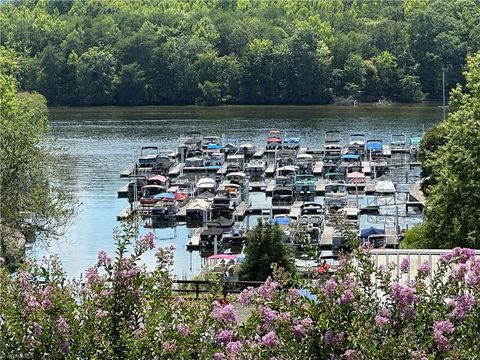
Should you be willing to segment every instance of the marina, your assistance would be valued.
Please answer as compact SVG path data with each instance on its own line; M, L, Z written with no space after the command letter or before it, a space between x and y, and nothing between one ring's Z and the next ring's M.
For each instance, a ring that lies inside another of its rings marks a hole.
M374 159L379 164L378 154L360 160L362 169L358 167L355 159L345 159L342 169L362 170L366 183L360 182L363 177L344 179L346 199L335 199L319 190L328 177L324 171L325 132L336 128L339 132L340 156L345 155L344 149L350 141L349 133L364 132L366 140L379 138L387 145L391 144L390 134L405 133L407 140L418 135L423 123L429 124L435 118L437 109L433 107L418 107L420 115L411 116L418 110L411 107L405 109L396 107L386 109L323 107L294 108L284 107L284 115L277 114L277 110L263 107L221 108L208 109L208 116L198 115L195 108L162 108L122 110L113 109L91 112L85 111L81 118L70 118L70 111L52 110L53 132L74 162L65 161L65 169L81 175L71 183L76 198L82 203L78 218L68 231L68 241L52 242L47 252L59 253L65 264L67 273L74 275L94 263L99 250L113 251L112 228L122 228L121 220L127 220L138 210L141 217L137 233L154 232L157 246L176 246L174 273L181 278L194 278L199 272L206 258L214 252L212 247L186 248L196 229L209 227L202 221L187 221L186 206L200 195L195 192L196 182L206 176L216 180L217 187L212 194L204 194L208 201L212 201L230 165L229 173L242 165L242 157L214 165L212 155L219 149L212 149L201 166L219 166L215 169L185 173L183 159L171 155L190 137L188 133L195 129L203 137L216 136L227 152L238 146L245 139L255 147L255 152L243 157L243 169L248 185L239 190L242 195L232 229L249 230L261 218L265 221L289 215L295 202L301 204L313 202L323 206L325 201L344 206L345 216L354 226L355 233L365 227L393 228L396 222L404 229L420 221L422 216L413 198L406 199L412 185L419 179L418 161L408 153L393 152L387 160L389 167L387 177L392 180L398 193L395 206L392 194L375 194ZM155 204L141 204L141 184L151 175L146 168L134 175L133 164L139 161L141 147L157 147L159 156L169 157L172 163L168 170L166 185L157 184L157 194L183 192L190 195L185 204L160 197L161 202L154 210L166 219L149 216ZM298 169L297 174L314 170L313 194L307 187L306 193L294 180L286 186L294 187L292 202L278 203L281 193L277 187L274 201L273 194L277 179L275 159L286 167L289 157ZM279 129L283 138L291 138L291 128L304 128L294 136L299 138L298 149L266 150L266 140L271 129ZM236 238L231 229L222 234L222 238L227 240L217 252L241 252L241 247L231 248L229 241ZM103 118L121 118L119 128L106 125ZM128 184L138 177L137 199L132 184L130 193L132 202L128 201ZM39 258L47 251L33 243L31 251ZM153 252L143 259L147 264L154 264ZM368 118L370 123L354 121L359 115ZM328 227L330 211L324 206L325 221ZM325 256L335 250L330 250L328 246L321 250ZM90 138L96 141L95 147L90 146ZM202 156L191 152L193 158ZM264 174L268 166L270 176ZM379 169L377 179L383 175ZM170 219L175 211L175 220ZM143 130L136 130L140 124ZM276 118L273 122L265 119Z
M362 134L351 134L348 143L341 143L339 131L326 131L324 148L312 148L301 144L301 138L286 138L286 131L274 129L267 132L265 145L255 145L245 142L241 143L224 136L207 136L197 133L180 143L166 155L149 156L149 171L142 166L142 157L122 173L121 177L130 170L129 183L118 190L117 197L128 198L130 204L117 214L117 220L123 221L138 215L152 228L162 227L166 223L184 223L192 231L185 243L187 251L197 251L215 256L228 250L233 243L241 250L251 226L248 219L253 216L281 226L285 242L301 249L304 245L296 239L306 234L308 240L321 251L334 252L349 249L349 233L357 234L359 242L369 241L377 248L398 248L410 209L422 212L424 200L417 180L407 191L401 189L419 175L409 173L419 164L415 154L411 154L404 136L396 135L389 146L376 139L369 140ZM361 217L379 215L385 207L394 207L393 222L376 227L361 227ZM406 184L400 184L401 178L393 176L400 163L404 164ZM404 222L400 221L398 206L404 206ZM341 224L346 221L347 227Z

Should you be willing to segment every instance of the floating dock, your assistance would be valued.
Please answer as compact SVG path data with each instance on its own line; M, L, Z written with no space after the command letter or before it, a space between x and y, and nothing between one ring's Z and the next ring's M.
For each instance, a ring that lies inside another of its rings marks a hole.
M323 161L317 161L314 166L313 173L314 176L321 176L323 173Z
M179 163L170 169L168 173L170 177L178 177L182 172L185 165L184 163Z
M269 163L265 171L265 176L271 177L274 176L275 172L275 164L271 163Z
M117 191L117 197L120 198L127 198L128 194L128 185L125 185Z

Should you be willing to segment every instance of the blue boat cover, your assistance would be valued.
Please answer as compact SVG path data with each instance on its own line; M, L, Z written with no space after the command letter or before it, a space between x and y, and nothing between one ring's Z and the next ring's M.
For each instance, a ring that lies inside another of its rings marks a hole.
M373 235L381 234L385 234L385 230L380 228L370 227L362 229L361 229L360 233L360 237L363 238L368 238L368 236Z
M291 221L288 217L282 217L278 218L273 218L271 221L272 224L279 225L289 225Z
M222 168L222 166L218 165L209 165L211 166L206 166L206 169L213 170L217 170Z
M223 149L223 146L216 144L208 144L207 149Z
M154 195L153 199L160 199L164 198L173 199L175 198L175 195L171 193L163 192L165 193L161 193Z
M380 151L382 150L382 143L381 141L377 141L373 140L374 141L368 141L366 145L366 148L367 150Z
M356 154L345 154L341 156L341 159L350 160L358 160L360 159L360 155Z

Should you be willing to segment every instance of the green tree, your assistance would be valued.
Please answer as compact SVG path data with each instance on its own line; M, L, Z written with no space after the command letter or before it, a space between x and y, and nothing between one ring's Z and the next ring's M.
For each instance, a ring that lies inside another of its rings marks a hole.
M17 93L17 83L15 77L17 67L12 51L0 49L0 67L2 71L0 75L1 111L0 124L1 133L0 142L0 218L2 226L0 230L0 254L5 255L7 236L13 231L33 231L51 236L60 235L63 229L62 225L66 224L72 215L74 203L52 179L53 175L48 147L45 141L49 130L47 119L47 111L45 97L35 93Z
M117 99L117 103L121 105L139 105L143 103L145 99L144 78L144 72L140 68L138 64L134 63L134 64L123 65L118 76L118 82L116 86Z
M446 133L440 135L440 142L434 146L432 152L428 154L427 160L429 170L436 181L429 189L425 213L424 234L425 238L421 245L434 248L449 248L455 246L476 248L480 247L480 110L480 51L468 58L468 70L464 73L467 80L465 92L459 84L451 93L452 99L451 104L457 108L456 112L451 113L441 129Z
M201 92L201 96L197 99L197 103L204 105L210 105L208 106L219 105L221 102L221 97L220 84L208 81L205 81L197 86Z
M272 274L272 264L276 264L289 272L294 273L294 267L292 258L288 250L282 240L282 232L278 226L273 226L260 220L256 227L249 233L247 245L245 249L245 257L244 261L241 265L239 272L239 278L242 280L263 281Z

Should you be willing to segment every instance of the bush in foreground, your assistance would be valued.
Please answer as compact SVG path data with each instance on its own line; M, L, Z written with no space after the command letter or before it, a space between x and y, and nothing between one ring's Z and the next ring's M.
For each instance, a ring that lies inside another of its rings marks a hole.
M172 262L172 249L158 249L156 267L152 272L138 265L140 254L154 247L152 234L145 236L132 244L129 235L117 235L118 250L114 259L104 252L99 253L97 263L85 272L85 278L77 281L68 281L57 260L53 257L42 264L27 264L13 276L0 265L0 358L36 358L163 359L440 359L444 358L471 359L480 358L478 335L480 331L479 312L480 260L475 258L473 250L457 248L443 256L434 271L428 263L421 263L417 276L409 282L401 282L399 277L393 277L393 268L375 268L366 248L356 250L355 261L345 258L338 272L331 276L322 273L307 280L294 280L281 269L276 269L273 276L257 289L248 288L229 303L216 301L214 293L205 299L194 301L172 295L170 269ZM405 277L410 265L405 259L399 269L400 277ZM130 254L126 248L134 248ZM302 295L307 290L309 297Z

